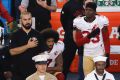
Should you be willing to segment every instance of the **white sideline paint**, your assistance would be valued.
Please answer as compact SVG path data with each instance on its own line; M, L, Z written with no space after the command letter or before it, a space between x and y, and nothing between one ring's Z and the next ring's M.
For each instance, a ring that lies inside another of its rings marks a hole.
M110 49L111 54L120 54L120 45L112 45L111 44Z

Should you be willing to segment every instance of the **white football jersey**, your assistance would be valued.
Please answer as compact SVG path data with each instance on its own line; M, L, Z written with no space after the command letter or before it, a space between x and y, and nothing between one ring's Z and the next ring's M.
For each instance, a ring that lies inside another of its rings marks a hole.
M96 15L96 19L92 22L90 23L85 21L84 18L85 17L78 17L74 20L73 25L75 27L81 31L83 36L84 37L85 37L95 29L98 28L100 29L100 34L93 38L91 38L89 43L85 43L84 46L84 55L86 56L90 56L95 57L93 56L103 55L105 51L104 48L103 40L102 36L102 32L101 31L104 26L108 26L109 22L107 18L104 16Z
M49 53L45 53L49 55L48 63L48 67L54 67L55 65L55 60L59 55L60 54L63 52L64 48L64 43L62 41L58 41L58 42L54 44L52 49Z

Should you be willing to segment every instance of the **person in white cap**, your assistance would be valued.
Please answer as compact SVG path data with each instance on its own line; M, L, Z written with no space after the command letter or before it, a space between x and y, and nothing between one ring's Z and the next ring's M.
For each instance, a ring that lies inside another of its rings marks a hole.
M59 80L64 80L65 79L63 73L62 72L63 64L62 53L64 49L64 43L60 40L59 39L59 35L57 31L50 29L52 28L48 28L44 30L40 33L43 35L44 40L46 43L49 49L48 50L46 54L48 54L50 56L48 61L48 65L47 72L54 74L57 78Z
M50 74L46 72L47 66L47 61L49 57L49 55L45 54L39 54L41 55L37 55L33 57L32 56L32 60L36 61L35 62L35 66L37 70L36 72L26 78L26 80L57 80L57 78L51 74Z
M94 70L86 76L84 80L115 80L113 75L105 70L106 65L106 61L107 57L102 56L98 56L94 58L93 59L93 60L95 64L95 70Z

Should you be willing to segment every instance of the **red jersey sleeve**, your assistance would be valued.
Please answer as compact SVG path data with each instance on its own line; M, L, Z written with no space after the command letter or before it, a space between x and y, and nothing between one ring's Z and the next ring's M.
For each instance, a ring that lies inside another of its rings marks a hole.
M102 30L103 41L105 50L105 53L110 53L110 43L109 34L107 26L105 26Z
M77 46L81 46L85 44L85 43L89 43L90 41L90 39L86 37L82 37L84 36L82 35L81 31L76 30L75 38L75 42Z

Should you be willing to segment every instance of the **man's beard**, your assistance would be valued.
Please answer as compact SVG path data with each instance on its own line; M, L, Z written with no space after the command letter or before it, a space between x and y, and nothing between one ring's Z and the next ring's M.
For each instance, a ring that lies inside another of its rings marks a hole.
M28 30L29 29L31 28L32 24L28 23L27 24L23 25L25 24L22 24L23 27Z
M53 45L50 45L48 46L50 50L51 49L53 48Z

